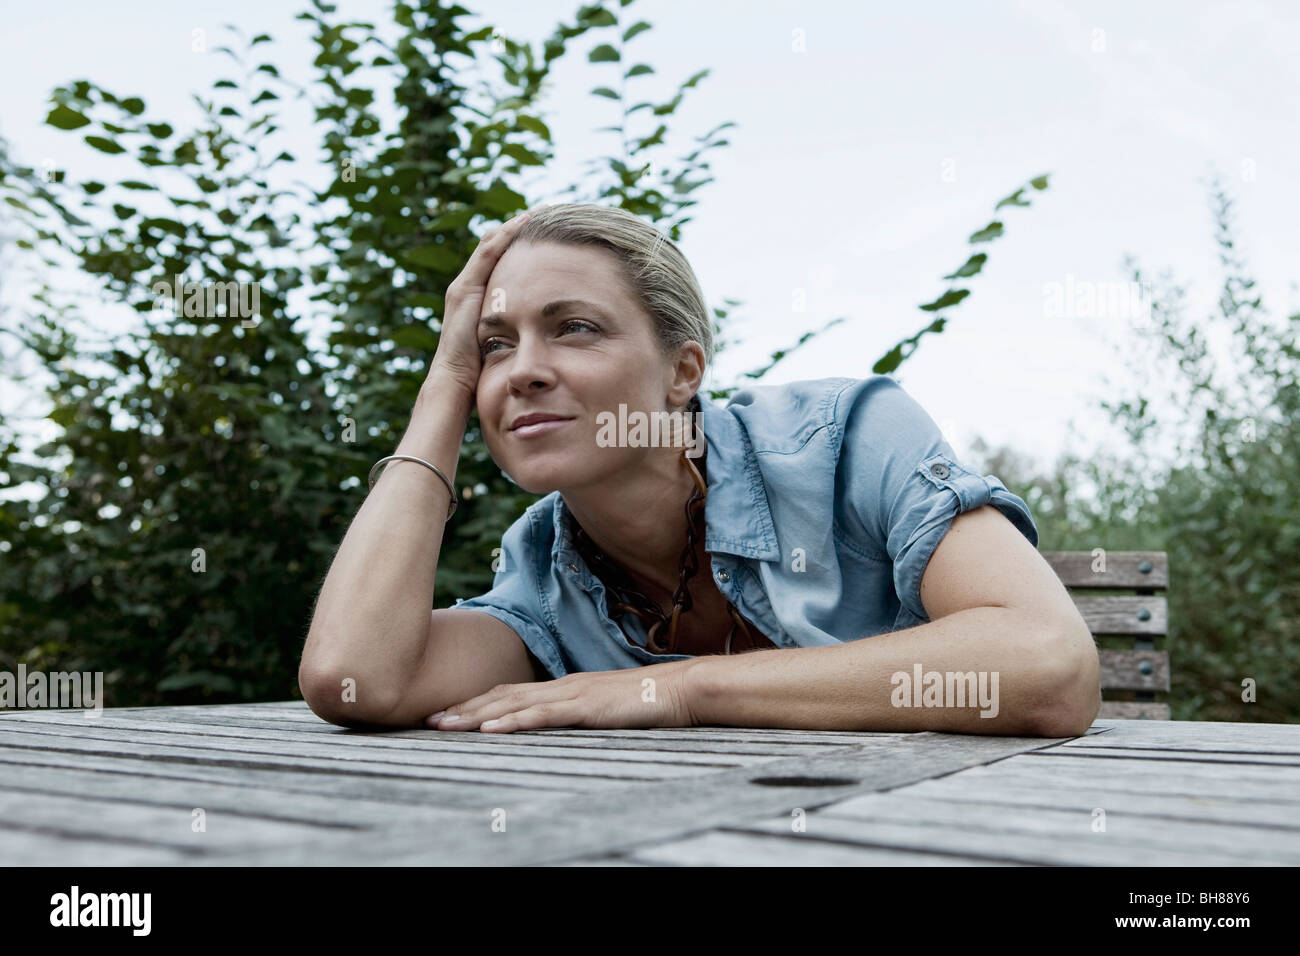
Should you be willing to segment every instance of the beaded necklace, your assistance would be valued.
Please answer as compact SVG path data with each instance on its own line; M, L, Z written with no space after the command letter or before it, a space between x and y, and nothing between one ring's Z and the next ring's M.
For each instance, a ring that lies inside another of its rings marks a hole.
M646 649L655 654L683 653L677 649L677 628L681 615L693 607L688 581L698 572L697 542L704 529L704 512L708 489L706 481L684 450L680 459L690 473L695 486L686 504L687 540L679 561L679 580L673 596L673 608L668 614L638 589L628 573L599 549L570 513L572 536L576 550L615 598L608 604L611 615L634 614L648 625ZM720 649L709 653L729 654L775 646L761 634L753 632L735 606L728 600L727 607L732 625ZM686 408L698 413L700 408L698 395L693 397ZM703 451L699 461L706 466L707 446L700 440ZM743 636L736 642L737 630Z

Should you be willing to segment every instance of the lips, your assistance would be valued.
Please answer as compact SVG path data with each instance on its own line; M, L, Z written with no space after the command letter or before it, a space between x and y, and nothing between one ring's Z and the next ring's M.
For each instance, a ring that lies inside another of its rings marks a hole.
M511 423L510 430L513 431L518 430L520 427L548 422L558 422L571 420L570 417L562 416L546 413L530 413L530 414L518 417Z
M563 419L551 418L536 421L532 423L521 424L509 433L519 439L526 439L547 434L561 429L572 421L572 419Z

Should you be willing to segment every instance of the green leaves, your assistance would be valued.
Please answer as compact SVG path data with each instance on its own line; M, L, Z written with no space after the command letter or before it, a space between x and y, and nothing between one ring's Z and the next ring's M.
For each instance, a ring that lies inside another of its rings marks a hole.
M982 229L974 233L970 236L968 241L973 244L987 242L1001 236L1003 232L1003 224L995 220ZM1025 203L1022 205L1029 205Z
M438 342L438 336L426 326L415 324L400 326L392 335L392 340L394 344L400 347L429 352L436 350Z
M552 142L552 135L548 126L538 118L520 113L516 118L516 122L519 128L532 132L539 136L547 142Z
M73 405L61 405L54 408L46 417L57 424L64 428L68 428L76 421L78 410L77 406Z
M960 278L966 278L979 273L987 259L987 254L983 253L979 253L973 255L960 267L952 273L942 278L949 280Z
M923 335L943 332L946 319L940 316L911 336L898 343L881 356L872 367L875 374L890 374L914 353ZM950 288L931 301L920 305L919 309L925 312L934 313L958 305L970 295L970 290L962 288ZM1027 188L1042 190L1047 187L1048 176L1044 174L1030 180L1028 185L1018 188L995 205L995 211L1003 207L1023 207L1031 204L1023 197ZM981 272L988 258L987 253L971 254L963 264L942 278L949 281L970 278ZM1002 236L1005 227L1001 221L995 220L968 236L968 242L973 245L990 242Z
M625 25L599 4L585 7L536 46L488 29L462 30L453 5L397 3L382 29L334 18L330 4L315 4L305 15L313 49L300 65L273 59L269 33L229 42L226 75L196 96L199 122L173 124L148 115L141 97L117 97L86 80L71 84L54 99L47 121L134 168L106 182L82 182L58 214L59 230L14 240L78 263L83 278L139 318L114 351L73 341L84 303L62 304L59 281L41 294L24 332L52 385L50 423L73 456L67 467L14 462L0 433L0 488L31 479L51 493L31 504L0 499L0 525L15 548L0 568L1 636L0 656L49 647L47 664L72 657L116 675L113 705L289 696L316 593L361 498L367 468L399 441L436 349L447 289L477 242L478 223L500 221L531 205L519 175L546 168L553 139L541 98L556 59L569 50L605 97L656 68L620 53L649 23ZM667 103L646 102L632 118L615 106L625 137L598 177L582 178L590 200L623 207L674 234L707 177L707 151L726 142L709 132L678 163L659 156L679 94ZM537 499L506 480L471 430L457 480L487 490L467 499L448 531L434 598L438 607L491 586L490 551L522 509ZM303 100L314 105L314 136L299 147L272 139L289 83L310 73ZM460 57L490 51L506 79L493 88L468 87ZM244 327L215 289L257 287L259 322ZM31 194L9 194L0 176L5 204L33 221ZM194 549L206 551L207 571L192 570ZM272 178L268 165L316 162L324 169L277 167ZM304 184L282 191L270 184L298 175ZM169 286L182 281L179 315ZM81 522L81 531L55 534L66 522Z
M963 289L959 290L950 290L946 292L937 299L929 303L919 306L924 311L935 311L955 305L963 300L970 294L968 290Z
M507 186L500 180L495 180L490 187L479 194L479 205L489 213L499 217L513 215L516 211L527 208L528 204L524 196Z
M87 144L102 152L110 154L120 154L126 151L125 149L112 140L99 136L89 135L83 138Z
M196 670L173 674L157 682L156 690L163 693L185 690L198 689L204 692L205 697L211 693L230 694L235 690L236 685L233 679L227 675L208 670Z
M531 165L536 166L544 164L544 159L532 151L517 143L507 143L502 147L501 154L511 157L523 165Z
M65 130L73 130L87 125L91 122L81 113L63 106L56 106L48 115L45 122L49 125Z
M444 245L426 245L408 251L401 256L405 262L412 266L427 268L440 272L455 272L461 264L463 258L452 249Z

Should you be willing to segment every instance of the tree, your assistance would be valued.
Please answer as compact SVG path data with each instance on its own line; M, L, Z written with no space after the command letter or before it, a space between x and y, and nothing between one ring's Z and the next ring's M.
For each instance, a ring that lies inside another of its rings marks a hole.
M536 110L543 79L571 41L594 30L612 33L589 57L618 69L624 47L650 24L624 25L601 5L584 6L536 51L487 28L468 33L457 23L468 11L434 3L394 5L399 40L386 44L372 24L331 22L332 5L317 1L301 16L314 29L316 77L308 89L332 178L325 190L282 184L296 157L274 145L281 95L293 90L263 51L274 48L268 33L218 49L238 70L199 101L205 120L192 131L148 116L144 99L117 95L85 79L56 90L47 122L134 166L117 184L49 182L0 155L0 189L28 230L16 243L58 269L60 254L139 314L140 326L100 350L85 344L81 311L53 281L39 291L17 337L48 375L58 438L37 450L41 463L24 462L13 426L0 422L0 485L11 490L31 481L47 490L43 498L0 501L5 558L0 577L0 651L33 669L102 670L115 705L287 697L292 687L315 593L357 504L361 476L397 442L433 352L443 293L477 242L470 225L508 217L529 203L509 182L550 157L550 132ZM473 420L458 473L465 501L447 535L438 577L439 604L491 587L491 552L503 530L529 501L493 465ZM649 136L608 161L614 177L598 194L679 228L707 151L720 145L714 130L681 164L666 163L656 184L629 174L629 160L657 146ZM489 47L505 78L502 89L466 90L451 62ZM186 290L191 281L201 291L232 283L246 307L256 291L257 315ZM385 129L372 106L379 83L388 82L399 113L395 130ZM313 321L323 315L332 325L323 346L311 342ZM645 104L663 118L675 111L683 92L666 104ZM182 309L158 308L177 284Z
M1300 520L1300 356L1295 345L1300 312L1278 324L1272 321L1236 247L1231 199L1217 178L1211 186L1211 207L1223 276L1216 312L1197 323L1186 316L1186 288L1166 276L1154 281L1131 259L1126 261L1134 282L1152 289L1151 320L1134 321L1133 331L1142 347L1116 350L1134 382L1147 383L1153 366L1175 370L1174 386L1159 402L1145 384L1128 394L1112 385L1116 398L1100 404L1124 436L1114 451L1067 452L1048 476L1034 476L1028 464L1003 448L987 456L982 466L1022 492L1039 525L1042 550L1165 550L1168 554L1172 717L1180 719L1292 722L1300 711ZM1232 347L1232 369L1222 370L1207 343L1219 332ZM1254 682L1255 702L1243 701L1245 681ZM1160 438L1175 437L1173 451L1162 451Z
M14 334L47 379L57 436L26 461L14 423L0 419L0 489L40 488L44 495L0 500L0 661L44 670L103 670L114 706L280 698L290 695L316 592L358 503L364 474L397 443L436 346L444 292L478 242L472 228L529 207L521 180L551 159L552 137L538 102L545 78L572 41L594 35L587 61L618 76L590 92L604 107L617 107L618 152L593 163L573 199L621 205L679 239L729 121L711 128L681 159L662 161L668 118L710 71L693 73L666 102L628 99L651 65L630 61L635 39L652 25L620 18L630 3L584 5L536 49L487 26L468 33L458 22L469 13L455 4L395 2L396 41L387 42L373 24L337 21L334 4L314 0L299 17L313 30L315 75L305 88L286 82L273 60L274 38L230 28L231 41L213 52L230 59L232 73L196 99L203 117L192 129L150 115L143 97L118 95L84 78L55 90L47 122L128 166L117 182L73 181L18 165L0 142L0 194L17 218L16 248L41 260L40 286ZM445 533L435 605L490 588L492 553L505 529L531 501L494 466L472 415L458 468L462 505ZM292 94L311 102L328 180L321 189L291 178L304 162L280 145L281 108ZM132 329L100 346L80 302L60 278L70 271L93 280L103 297L136 315ZM488 54L502 77L467 89L462 59ZM808 332L745 379L757 379L819 332ZM892 370L914 350L917 336L888 353L876 370ZM962 301L967 290L952 290L921 308L931 314ZM376 90L391 94L397 120L386 125L376 107ZM972 277L985 262L981 253L945 279ZM970 238L981 243L1001 233L996 222ZM728 308L718 307L719 351ZM998 205L1025 205L1018 191ZM942 330L942 316L921 333Z

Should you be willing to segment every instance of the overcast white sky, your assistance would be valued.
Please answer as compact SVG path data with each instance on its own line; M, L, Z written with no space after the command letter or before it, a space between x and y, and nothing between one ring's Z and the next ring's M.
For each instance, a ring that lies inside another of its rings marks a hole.
M932 3L639 0L619 13L626 25L644 18L655 26L630 46L635 59L656 68L637 98L661 100L698 69L712 69L670 121L669 159L690 151L693 137L730 119L729 145L710 154L715 182L702 189L682 243L712 305L741 298L727 335L737 343L723 356L712 384L728 384L806 330L848 317L767 375L766 384L827 376L867 376L876 357L930 318L916 308L947 288L940 278L966 260L968 234L987 223L998 200L1037 174L1050 173L1052 185L1027 208L1002 210L1005 238L981 247L991 259L942 335L929 336L896 376L947 431L960 455L972 435L1014 446L1044 464L1057 454L1072 419L1087 443L1106 441L1095 401L1113 367L1108 341L1139 347L1122 315L1054 316L1046 306L1046 284L1123 282L1122 257L1131 252L1150 273L1169 268L1189 282L1193 316L1211 312L1219 280L1205 183L1215 169L1237 200L1243 251L1277 320L1296 310L1297 223L1300 219L1298 147L1300 11L1296 4L1247 2L954 2ZM11 4L0 40L0 130L21 160L36 165L48 156L73 179L112 177L112 160L76 145L80 138L42 126L53 86L84 76L120 94L144 97L150 119L182 120L193 112L190 96L229 71L229 60L190 49L195 28L217 46L224 22L277 38L269 58L298 79L307 79L313 55L306 23L292 19L306 2L148 0L122 3ZM544 104L558 145L556 161L528 191L530 202L547 201L582 174L584 160L613 152L614 102L589 96L613 71L585 60L601 31L569 48ZM466 5L512 38L539 41L576 10L578 3L467 0ZM340 12L353 19L386 20L387 2L339 0ZM288 143L304 162L318 151L305 121ZM791 309L797 289L807 293L806 312Z

